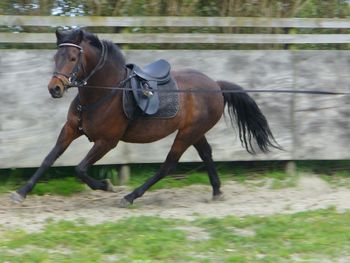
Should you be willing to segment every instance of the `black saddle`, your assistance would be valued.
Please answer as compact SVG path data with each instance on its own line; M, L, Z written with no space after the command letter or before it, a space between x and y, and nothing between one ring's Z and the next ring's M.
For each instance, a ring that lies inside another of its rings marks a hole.
M158 82L165 82L169 80L170 76L170 64L165 60L162 59L149 64L142 69L135 65L134 66L134 73L138 76L144 79L149 80L155 80Z
M159 110L160 102L159 98L159 94L156 90L161 86L166 84L171 80L170 69L170 65L167 61L163 60L159 60L146 66L142 69L138 66L134 64L127 64L126 67L131 70L132 77L130 80L132 90L136 103L142 111L144 113L150 115L155 114Z

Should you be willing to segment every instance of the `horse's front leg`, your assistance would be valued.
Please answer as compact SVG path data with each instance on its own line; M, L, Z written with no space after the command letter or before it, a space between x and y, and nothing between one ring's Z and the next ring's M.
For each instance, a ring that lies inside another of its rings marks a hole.
M97 140L94 144L90 151L89 151L87 155L76 168L77 177L87 184L91 189L96 190L102 190L106 191L115 192L115 190L113 186L109 180L97 180L89 176L87 172L89 167L100 159L108 152L117 145L118 141L114 142L103 140Z
M29 192L32 190L37 182L42 176L52 165L58 158L67 148L74 139L78 138L81 134L68 122L67 122L62 129L56 143L54 147L46 157L39 168L37 170L27 183L11 195L11 199L15 202L18 203L24 200Z

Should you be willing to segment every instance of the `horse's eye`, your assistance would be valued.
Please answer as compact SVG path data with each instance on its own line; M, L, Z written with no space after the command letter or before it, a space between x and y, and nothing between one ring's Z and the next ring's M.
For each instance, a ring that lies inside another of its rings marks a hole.
M74 57L72 57L68 60L71 62L75 62L76 60L76 58Z

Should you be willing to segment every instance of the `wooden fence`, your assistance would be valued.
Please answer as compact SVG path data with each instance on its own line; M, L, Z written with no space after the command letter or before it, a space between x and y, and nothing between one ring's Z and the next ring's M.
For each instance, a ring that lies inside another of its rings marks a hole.
M0 25L7 27L33 26L40 27L76 26L91 27L184 27L201 27L221 27L225 28L240 27L285 28L346 29L350 28L350 19L290 18L258 18L236 17L71 17L51 16L47 17L43 16L8 16L4 15L0 17ZM116 43L122 44L127 43L232 43L257 43L262 44L266 43L281 44L324 43L350 43L350 34L343 34L339 33L335 34L240 34L182 33L120 33L118 34L99 34L100 38L108 39ZM0 43L55 43L55 36L51 33L23 33L19 32L13 33L2 32L0 35Z
M214 79L223 79L235 82L246 88L255 89L267 88L272 89L318 89L340 91L349 90L350 76L350 52L346 50L305 50L301 51L291 50L129 50L124 53L128 62L144 65L158 58L163 58L170 61L174 69L187 68L195 68L207 74ZM0 168L13 167L37 167L55 142L58 133L65 119L69 103L75 95L75 91L71 91L59 100L52 99L47 91L46 86L52 73L52 60L55 50L27 50L0 50ZM279 143L284 147L285 151L273 151L267 155L259 154L252 156L246 153L240 145L235 132L223 118L218 125L209 132L208 139L213 147L215 160L220 161L243 160L283 160L306 159L350 159L350 96L334 96L283 94L251 94L264 112ZM255 26L282 27L350 28L350 22L346 20L311 19L217 18L174 18L170 17L154 18L112 18L108 17L100 18L82 17L78 18L54 17L42 17L0 16L0 26L37 26L62 26L66 25L105 26L179 26L184 24L193 26L250 27ZM121 143L98 163L125 163L162 162L174 138L174 134L169 137L155 143L144 145ZM64 155L57 161L56 165L75 165L81 160L91 146L86 138L81 138L74 142ZM30 38L25 39L23 33L0 33L0 42L5 43L17 42L14 36L20 36L18 43L39 43L43 33L30 33ZM198 155L191 149L183 155L182 161L199 161ZM124 34L112 34L105 37L112 40L122 38ZM50 33L50 38L43 39L46 44L54 41L54 34ZM338 34L344 38L341 43L347 43L349 34ZM195 35L190 35L180 43L193 43L190 37ZM145 40L137 38L140 34L134 33L135 44ZM333 38L326 37L323 43L340 43L331 42ZM222 34L235 42L233 34ZM203 39L208 38L208 34L203 34ZM272 40L273 34L266 34ZM166 34L171 38L176 38L172 35Z

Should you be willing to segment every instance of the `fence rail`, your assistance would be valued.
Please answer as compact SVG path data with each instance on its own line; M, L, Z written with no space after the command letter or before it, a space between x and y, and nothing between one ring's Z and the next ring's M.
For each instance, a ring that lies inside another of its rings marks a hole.
M0 25L9 26L51 26L55 27L60 26L115 27L255 27L278 28L350 28L350 19L325 18L278 18L256 17L171 17L112 17L90 16L73 17L57 16L22 16L0 15Z
M311 43L315 44L328 43L333 44L350 43L350 34L212 34L190 33L138 33L104 34L98 34L101 39L107 39L115 43L124 44L132 44L143 43L147 44L154 43L194 43L227 44L299 44ZM56 43L56 36L52 33L0 33L0 43Z
M346 19L310 18L265 18L243 17L78 17L44 16L12 16L2 15L0 18L0 26L10 27L19 26L56 27L60 26L109 27L254 27L277 28L309 28L324 29L335 28L343 31L350 28L350 20ZM343 32L338 34L235 34L223 33L219 34L207 33L121 33L111 34L99 34L100 38L108 39L116 43L124 44L129 43L133 44L138 43L206 43L229 44L302 44L308 43L319 44L338 44L350 42L350 35ZM51 33L46 33L0 32L0 43L55 43L55 36Z

